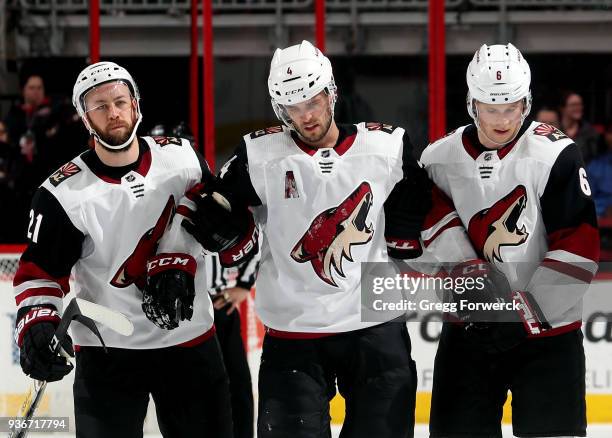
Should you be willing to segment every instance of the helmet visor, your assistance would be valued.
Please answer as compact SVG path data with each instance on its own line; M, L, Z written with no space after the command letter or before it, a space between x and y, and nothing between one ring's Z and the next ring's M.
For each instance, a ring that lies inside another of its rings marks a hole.
M292 121L299 120L303 118L317 118L324 114L324 113L330 104L330 100L327 94L323 91L312 98L300 103L289 105L278 104L279 115L285 123Z
M83 108L85 113L90 113L104 115L110 112L122 112L129 111L132 107L132 103L134 99L129 86L126 82L120 80L104 83L94 87L89 90L83 95L82 100Z

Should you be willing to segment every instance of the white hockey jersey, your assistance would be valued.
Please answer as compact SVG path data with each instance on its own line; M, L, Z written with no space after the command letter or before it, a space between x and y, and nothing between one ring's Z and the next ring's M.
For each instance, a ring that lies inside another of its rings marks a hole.
M499 150L487 150L479 143L475 126L462 127L427 147L420 159L434 183L434 206L426 221L422 237L427 248L445 262L461 261L478 257L496 265L505 274L514 290L527 290L533 294L551 326L559 332L580 327L582 299L596 271L599 257L599 238L594 207L585 170L576 145L559 130L549 125L534 122L525 126L514 141Z
M186 139L169 137L141 137L139 141L140 152L138 161L129 166L116 168L105 166L91 149L66 164L44 181L34 196L28 230L29 244L21 259L14 281L15 298L19 308L43 304L53 304L61 314L63 297L70 291L69 278L72 272L76 296L103 305L127 315L134 325L134 333L126 338L100 325L99 330L107 346L134 349L156 348L196 342L210 335L213 322L212 304L206 289L202 257L196 258L199 266L196 278L196 294L192 321L182 321L179 327L171 331L160 329L147 319L141 308L147 260L155 254L167 229L181 230L177 220L173 222L176 206L187 191L201 181L203 172L210 172ZM100 346L97 338L80 324L74 324L71 329L75 345ZM172 249L177 249L175 237Z
M351 331L381 323L361 321L361 262L388 262L384 228L384 202L403 174L402 164L410 143L403 129L379 123L361 123L343 126L338 144L333 148L314 149L303 143L285 127L273 127L247 134L235 154L220 171L221 182L231 191L244 193L245 202L252 206L254 215L262 233L260 267L256 283L256 312L272 335L294 337ZM389 319L397 316L390 313Z

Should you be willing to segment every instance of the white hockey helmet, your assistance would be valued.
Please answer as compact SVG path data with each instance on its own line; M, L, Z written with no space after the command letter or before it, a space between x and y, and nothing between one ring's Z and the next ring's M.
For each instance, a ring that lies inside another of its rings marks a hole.
M322 52L308 41L303 40L301 44L291 46L284 49L277 48L272 58L268 83L268 87L274 111L277 117L289 127L293 128L291 119L284 108L285 105L294 105L309 100L323 91L329 96L332 114L337 97L337 89L334 79L330 61Z
M524 106L521 120L521 124L530 112L532 100L530 88L531 75L529 65L520 52L513 44L509 43L505 45L482 45L475 53L467 68L466 77L468 87L467 102L467 109L469 114L478 126L478 116L475 101L490 104L501 104L512 103L523 100Z
M133 140L136 134L137 129L142 120L142 116L139 105L140 97L138 88L134 80L128 71L124 68L115 63L102 61L88 66L80 72L74 85L73 89L72 102L78 114L82 119L90 134L94 136L98 142L110 149L121 149L130 144ZM86 117L85 96L91 90L101 85L110 82L116 82L125 84L129 89L132 96L136 101L138 117L131 134L127 141L119 145L111 145L102 140L99 135L91 125Z

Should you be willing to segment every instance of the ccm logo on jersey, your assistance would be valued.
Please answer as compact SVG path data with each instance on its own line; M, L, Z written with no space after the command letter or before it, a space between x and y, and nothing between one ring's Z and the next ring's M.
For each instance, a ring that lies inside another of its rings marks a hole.
M82 170L77 165L72 162L68 162L59 169L53 174L48 178L51 184L56 187L62 182L72 176L80 172Z

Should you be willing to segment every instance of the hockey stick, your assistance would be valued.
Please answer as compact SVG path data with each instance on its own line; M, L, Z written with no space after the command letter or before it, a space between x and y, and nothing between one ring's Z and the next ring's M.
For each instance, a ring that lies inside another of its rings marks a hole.
M125 315L103 306L78 298L73 298L66 308L49 347L54 353L64 355L66 358L70 357L60 345L67 335L68 328L73 320L80 322L92 331L100 341L106 352L106 347L97 327L96 322L103 324L112 330L127 337L133 333L133 325ZM33 384L28 392L17 416L23 426L10 431L9 438L25 438L29 430L28 426L42 398L47 382L34 379Z

